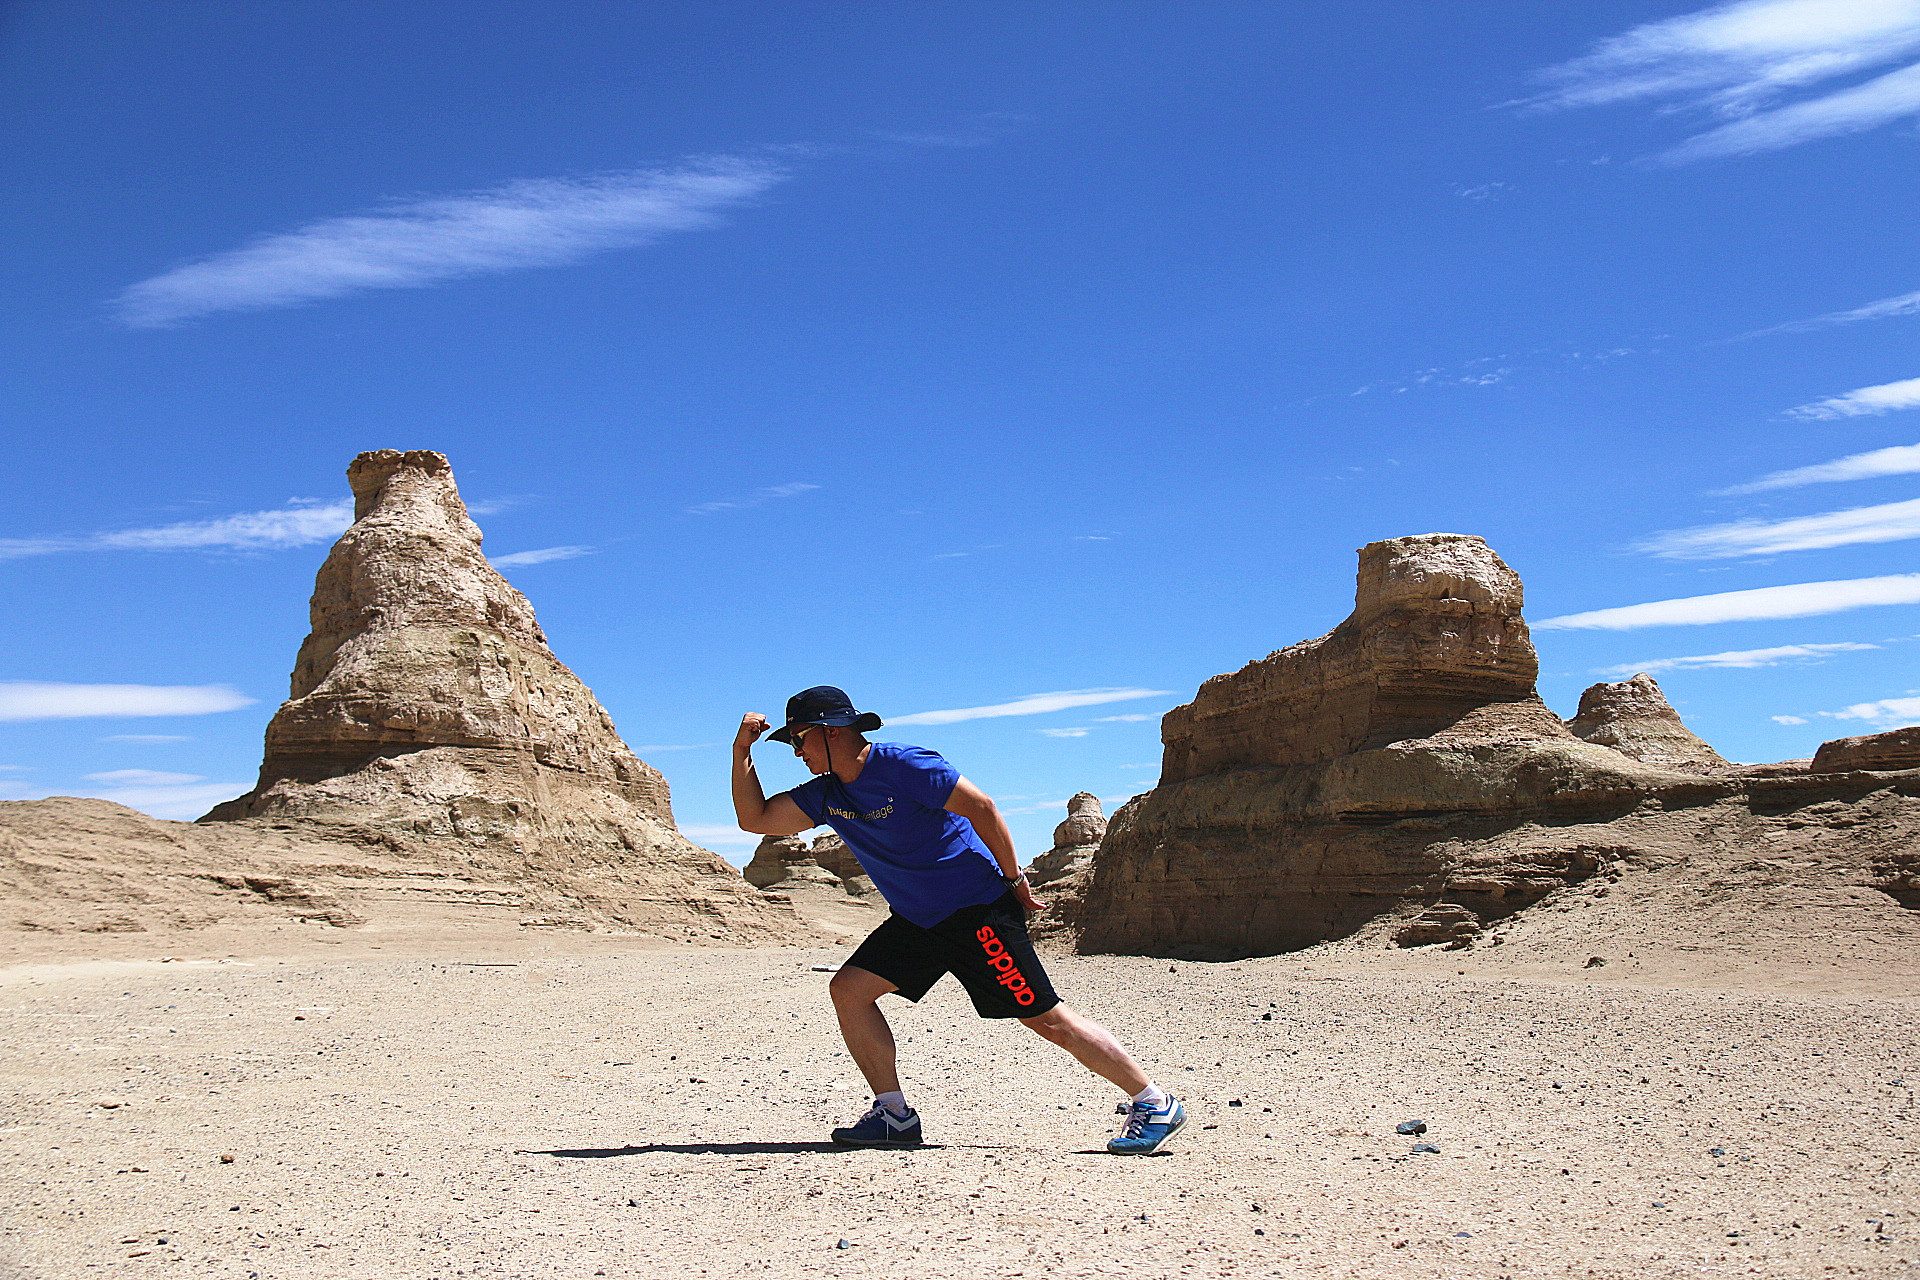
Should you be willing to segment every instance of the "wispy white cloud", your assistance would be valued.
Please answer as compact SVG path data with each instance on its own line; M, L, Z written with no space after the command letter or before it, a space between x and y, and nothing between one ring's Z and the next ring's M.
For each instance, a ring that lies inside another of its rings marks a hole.
M768 501L784 498L819 489L820 485L796 482L766 487L742 498L726 501L713 501L683 508L689 514L709 514L752 507Z
M203 775L197 775L141 769L123 769L91 773L83 776L90 781L110 783L126 786L152 786L177 785L201 782L206 780Z
M0 540L0 560L79 551L274 550L309 545L338 537L353 522L352 502L327 503L295 502L284 508L240 514L214 519L82 535Z
M0 798L21 800L40 799L58 795L106 800L167 820L194 820L215 805L249 791L249 783L208 781L197 775L131 769L89 774L86 780L109 785L53 789L21 783L0 783Z
M103 737L98 740L102 742L140 744L153 744L192 741L191 737L184 735L160 734L122 734Z
M1920 473L1920 444L1906 446L1895 446L1847 456L1833 461L1773 473L1751 482L1718 491L1719 496L1732 496L1830 482L1838 482L1895 475Z
M1150 697L1169 696L1171 692L1138 688L1106 688L1055 692L1030 695L1005 703L957 709L930 711L889 718L888 725L940 725L978 719L1038 714L1074 708Z
M1782 333L1811 331L1855 322L1913 314L1920 311L1920 291L1882 299L1853 309L1828 313L1808 319L1781 324L1739 335L1743 339Z
M593 554L595 547L567 545L531 550L490 558L490 563L497 568L535 565L580 557Z
M498 514L536 500L534 495L504 495L478 500L467 500L464 504L469 514L476 516Z
M1516 370L1512 365L1501 364L1510 357L1498 356L1470 360L1455 366L1439 366L1422 369L1401 377L1385 379L1365 385L1351 392L1352 397L1382 391L1402 394L1418 388L1459 386L1476 387L1497 385L1507 380Z
M1594 669L1594 674L1628 676L1640 673L1654 674L1675 670L1708 669L1749 669L1775 666L1798 660L1817 660L1833 653L1875 650L1881 646L1868 643L1834 642L1828 643L1778 646L1760 649L1649 660Z
M238 782L203 782L196 778L191 782L176 783L128 779L125 784L65 793L111 801L146 813L153 817L171 820L193 820L217 804L246 793L251 784ZM194 776L158 774L157 778ZM120 771L137 775L144 771Z
M1672 164L1732 157L1788 148L1809 141L1868 130L1895 120L1920 115L1920 64L1897 69L1866 83L1735 121L1696 136L1663 154L1661 159Z
M1456 195L1466 199L1478 202L1497 200L1514 189L1510 184L1496 181L1472 186L1456 185L1453 189Z
M1775 715L1768 718L1772 721L1784 725L1804 725L1810 722L1802 717L1790 715Z
M1658 348L1572 346L1560 348L1539 348L1465 361L1456 365L1428 367L1400 377L1382 379L1353 390L1351 397L1383 392L1398 394L1424 389L1455 387L1486 387L1504 384L1520 373L1598 367L1626 357L1645 354ZM1661 341L1670 335L1646 335L1646 341Z
M218 713L253 705L254 700L225 685L195 686L160 686L62 683L0 680L0 721L95 717L176 716Z
M751 848L758 844L761 837L741 830L736 825L726 824L681 823L677 826L681 834L700 845L716 849L725 848L736 849Z
M1863 720L1885 727L1896 727L1920 721L1920 697L1899 697L1855 704L1836 712L1817 713L1826 718Z
M1562 615L1533 624L1535 629L1580 629L1625 630L1664 625L1701 625L1721 622L1818 616L1872 606L1920 603L1920 573L1858 579L1805 583L1689 597Z
M1529 102L1541 108L1568 108L1665 99L1668 111L1695 109L1729 122L1690 137L1658 158L1672 164L1780 149L1819 138L1864 130L1920 112L1920 64L1901 67L1866 81L1835 87L1829 82L1903 59L1920 49L1920 0L1738 0L1636 27L1600 42L1587 54L1539 73L1548 90ZM1793 93L1813 94L1782 104Z
M667 233L712 225L721 210L759 195L786 176L783 170L762 160L717 156L669 169L643 169L578 178L522 179L479 191L400 202L381 212L329 218L176 268L126 289L112 304L120 321L135 328L160 328L211 313L292 306L374 289L425 286L459 278L570 263L595 253L644 245Z
M1748 520L1658 533L1633 546L1634 550L1671 559L1707 559L1767 555L1848 545L1888 542L1920 537L1920 499L1903 501L1771 522Z
M1806 404L1787 411L1789 415L1806 419L1829 420L1848 417L1876 415L1896 410L1920 406L1920 377L1853 390L1842 395Z
M1163 718L1159 715L1145 714L1126 714L1093 718L1097 722L1139 722L1156 721Z
M1090 730L1083 727L1068 727L1064 728L1046 728L1037 730L1034 732L1047 736L1057 738L1080 738L1088 735Z

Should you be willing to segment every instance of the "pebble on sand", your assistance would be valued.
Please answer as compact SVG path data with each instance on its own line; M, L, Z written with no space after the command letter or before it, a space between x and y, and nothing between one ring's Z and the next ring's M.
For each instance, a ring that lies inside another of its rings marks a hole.
M1396 1133L1400 1135L1419 1135L1427 1132L1427 1124L1422 1120L1417 1119L1401 1122L1396 1127Z
M1414 1145L1411 1149L1412 1153L1431 1154L1439 1154L1440 1150L1437 1146L1429 1143L1420 1143Z

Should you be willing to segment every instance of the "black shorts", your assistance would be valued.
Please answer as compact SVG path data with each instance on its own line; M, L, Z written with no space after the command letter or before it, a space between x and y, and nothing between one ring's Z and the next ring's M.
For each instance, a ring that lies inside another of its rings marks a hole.
M1010 891L992 903L963 908L927 929L891 914L846 961L843 967L859 968L891 982L906 999L918 1002L944 974L951 972L966 989L979 1016L986 1018L1030 1018L1048 1012L1060 1002L1034 951L1027 932L1025 910Z

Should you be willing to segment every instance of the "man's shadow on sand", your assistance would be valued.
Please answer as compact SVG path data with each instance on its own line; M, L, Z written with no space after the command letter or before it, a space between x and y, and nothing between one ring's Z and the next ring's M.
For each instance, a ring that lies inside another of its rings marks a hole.
M529 1150L520 1153L544 1155L565 1159L601 1159L653 1154L669 1154L743 1156L796 1154L854 1154L864 1148L843 1146L828 1142L734 1142L726 1143L651 1144L604 1148ZM925 1144L913 1150L933 1151L943 1149L939 1144Z
M546 1155L562 1159L601 1159L656 1154L743 1156L799 1154L856 1154L869 1148L843 1146L829 1142L733 1142L727 1143L652 1144L604 1148L520 1150L515 1154ZM1014 1147L990 1144L927 1144L913 1148L889 1148L893 1150L925 1151L958 1150L999 1151L1019 1149ZM1099 1149L1089 1149L1068 1154L1111 1157L1112 1153ZM1162 1150L1152 1154L1157 1157L1172 1154Z

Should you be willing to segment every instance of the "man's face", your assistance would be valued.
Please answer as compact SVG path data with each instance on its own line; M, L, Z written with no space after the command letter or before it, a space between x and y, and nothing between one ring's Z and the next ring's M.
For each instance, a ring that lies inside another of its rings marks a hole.
M793 746L796 754L813 774L819 775L829 771L827 738L837 731L829 726L807 725L795 729Z

